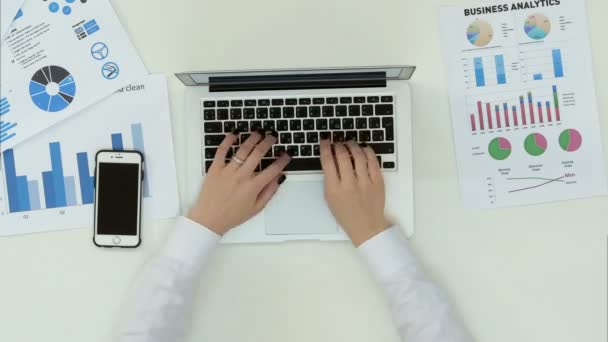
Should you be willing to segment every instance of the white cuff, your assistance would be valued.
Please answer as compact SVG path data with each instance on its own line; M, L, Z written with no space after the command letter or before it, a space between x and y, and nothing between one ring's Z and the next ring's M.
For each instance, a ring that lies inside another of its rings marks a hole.
M394 226L375 236L358 247L359 254L365 261L376 278L380 280L387 279L397 271L405 266L417 265L416 260L409 248L405 239L398 226Z
M198 268L202 266L210 254L215 248L221 237L207 228L201 225L196 223L185 217L179 217L176 222L174 230L162 251L162 255L181 262L189 267Z

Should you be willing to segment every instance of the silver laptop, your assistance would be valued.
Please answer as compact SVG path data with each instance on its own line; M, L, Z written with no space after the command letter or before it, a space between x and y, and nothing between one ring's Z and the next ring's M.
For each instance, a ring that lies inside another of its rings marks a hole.
M416 69L411 66L339 68L296 70L198 72L187 72L175 74L188 88L186 94L188 177L189 188L187 198L194 202L200 185L225 134L239 128L243 142L248 136L247 132L262 129L279 132L279 141L260 163L259 171L269 165L284 151L289 151L294 157L286 171L288 178L264 212L245 224L231 231L222 241L226 243L264 243L297 240L343 240L347 239L328 209L323 196L323 179L319 157L319 141L322 134L330 136L333 141L342 141L350 138L369 144L376 152L385 175L387 194L387 215L401 225L408 236L414 233L414 199L412 159L412 108L410 90L408 81Z

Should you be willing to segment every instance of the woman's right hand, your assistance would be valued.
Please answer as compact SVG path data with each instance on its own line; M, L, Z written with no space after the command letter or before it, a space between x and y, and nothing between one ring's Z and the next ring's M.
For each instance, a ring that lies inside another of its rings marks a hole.
M339 142L332 146L328 139L323 139L321 143L321 161L325 177L325 197L331 211L340 225L348 235L353 243L357 247L388 228L389 224L385 217L384 211L385 203L385 192L383 176L375 153L371 147L350 141L345 143Z

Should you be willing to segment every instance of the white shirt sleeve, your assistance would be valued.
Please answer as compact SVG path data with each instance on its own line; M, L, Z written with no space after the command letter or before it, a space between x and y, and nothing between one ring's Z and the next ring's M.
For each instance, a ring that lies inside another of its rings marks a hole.
M397 326L402 342L468 342L473 340L460 320L453 311L443 291L432 282L424 273L408 247L407 242L401 233L399 227L392 227L359 246L360 255L368 265L373 275L383 288L390 305L394 321Z
M211 253L215 248L221 237L208 229L184 217L180 217L177 221L175 228L160 254L148 263L140 273L135 281L124 305L125 311L120 319L115 342L177 342L182 341L189 330L193 291L197 287L201 271Z

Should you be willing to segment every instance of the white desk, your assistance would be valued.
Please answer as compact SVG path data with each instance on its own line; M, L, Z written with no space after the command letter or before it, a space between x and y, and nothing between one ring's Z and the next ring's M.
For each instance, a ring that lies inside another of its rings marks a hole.
M461 4L465 1L362 0L154 1L115 1L116 9L150 71L171 73L187 70L363 65L414 64L420 66L413 81L417 211L418 229L411 243L426 267L448 291L479 341L499 342L528 341L606 341L606 336L608 199L594 199L525 208L471 212L460 207L446 84L440 54L438 23L438 5ZM198 293L191 341L304 341L396 341L397 337L381 295L347 243L296 243L270 246L221 246ZM37 341L94 342L106 340L130 280L164 240L173 222L160 222L144 226L144 246L134 251L105 250L93 247L90 229L40 235L0 239L0 341ZM600 95L608 93L608 49L605 44L607 1L591 0L589 4L598 95L603 116L604 145L608 147L608 97ZM183 86L173 77L170 82L178 165L184 166L184 141L179 129L192 113L183 113Z

